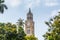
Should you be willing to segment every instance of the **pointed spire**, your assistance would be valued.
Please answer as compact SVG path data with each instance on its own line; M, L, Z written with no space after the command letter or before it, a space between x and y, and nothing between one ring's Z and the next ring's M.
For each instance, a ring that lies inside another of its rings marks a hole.
M29 13L31 13L31 9L29 7Z
M27 15L33 15L31 11L31 8L29 8L29 13L28 11Z
M30 19L33 20L33 15L30 8L29 7L29 12L27 14L27 19L30 20Z

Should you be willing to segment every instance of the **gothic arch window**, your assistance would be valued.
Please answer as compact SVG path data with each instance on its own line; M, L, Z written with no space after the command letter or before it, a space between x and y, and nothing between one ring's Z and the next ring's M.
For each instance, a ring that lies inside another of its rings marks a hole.
M27 29L27 34L30 34L30 29Z
M27 17L28 20L32 20L33 19L33 15L32 14L28 14Z
M31 17L27 17L28 20L32 20L34 18Z

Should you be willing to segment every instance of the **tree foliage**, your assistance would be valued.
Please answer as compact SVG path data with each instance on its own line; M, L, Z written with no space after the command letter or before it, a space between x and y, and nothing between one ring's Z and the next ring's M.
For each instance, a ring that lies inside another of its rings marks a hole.
M5 9L3 8L8 9L6 5L4 3L5 1L4 0L0 0L0 13L2 13L3 15L4 10Z
M47 33L42 36L46 39L44 40L60 40L60 13L59 11L59 15L58 15L51 19L47 22L45 22L47 26L48 24L49 27L48 32L45 32Z
M39 40L33 35L28 36L24 37L27 39L25 40Z
M0 40L24 40L26 35L24 32L23 28L21 27L20 26L18 30L20 31L17 33L16 26L15 24L9 23L0 23Z
M24 24L23 19L20 18L17 23L18 26L20 27L24 27Z

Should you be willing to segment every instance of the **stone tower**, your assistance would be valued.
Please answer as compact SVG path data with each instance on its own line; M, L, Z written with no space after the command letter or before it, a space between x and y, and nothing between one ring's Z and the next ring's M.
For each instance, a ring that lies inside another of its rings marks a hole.
M30 8L29 7L29 12L27 14L27 20L25 22L25 33L29 36L30 35L34 35L34 26L33 15Z

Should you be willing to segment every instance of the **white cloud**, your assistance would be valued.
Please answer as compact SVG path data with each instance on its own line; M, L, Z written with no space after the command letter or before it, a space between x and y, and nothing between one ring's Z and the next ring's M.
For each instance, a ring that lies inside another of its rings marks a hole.
M24 2L26 3L25 4L26 8L31 8L39 6L40 2L40 0L28 0Z
M21 4L21 0L9 0L9 4L13 7L19 6Z
M8 1L8 5L12 6L10 7L15 7L20 5L24 5L25 8L32 8L36 7L40 5L40 0L6 0Z
M60 9L52 11L51 16L52 17L53 17L59 14L58 12L60 12Z
M45 6L51 7L54 6L58 5L58 4L57 0L45 0Z

